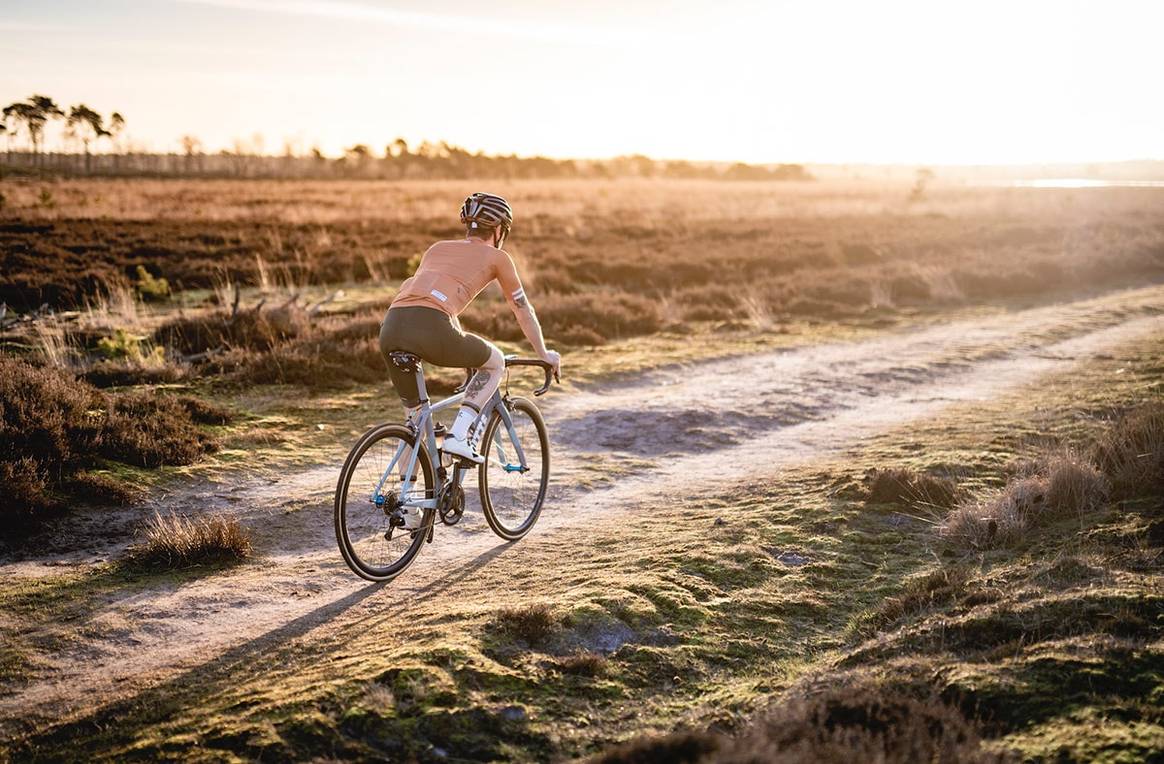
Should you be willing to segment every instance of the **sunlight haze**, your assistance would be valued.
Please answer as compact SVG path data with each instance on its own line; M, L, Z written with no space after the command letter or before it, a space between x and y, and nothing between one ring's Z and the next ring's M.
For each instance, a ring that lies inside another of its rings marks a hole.
M140 148L176 152L180 135L196 135L211 152L262 135L262 151L281 154L288 143L299 154L316 145L331 156L361 142L380 155L392 139L447 141L475 151L568 157L607 157L638 152L659 158L764 162L894 162L987 163L1164 158L1164 101L1155 96L1164 5L1126 2L818 2L551 3L507 0L487 4L298 0L115 0L100 2L6 0L0 20L0 54L10 63L0 73L0 95L6 104L43 91L65 105L83 102L104 113L119 111L127 117L129 138Z

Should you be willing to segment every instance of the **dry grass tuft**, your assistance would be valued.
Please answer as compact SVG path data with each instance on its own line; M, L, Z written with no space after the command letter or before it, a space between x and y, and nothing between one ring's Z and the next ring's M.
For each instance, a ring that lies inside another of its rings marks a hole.
M939 528L939 535L948 547L965 551L981 551L989 548L1011 546L1022 542L1030 529L1069 516L1076 516L1097 510L1108 500L1110 493L1109 483L1103 473L1084 457L1071 449L1044 455L1034 462L1026 462L1016 478L1012 479L1001 491L962 503L951 512Z
M950 508L955 504L957 497L957 486L951 478L899 468L875 470L866 476L868 487L867 503L891 503L925 507Z
M1046 477L1046 501L1048 510L1060 516L1070 514L1081 514L1094 511L1106 503L1110 494L1110 485L1104 474L1091 462L1074 450L1066 450L1047 458L1042 470Z
M540 603L514 608L506 608L499 611L494 620L494 624L498 631L514 639L522 641L531 646L543 644L552 633L557 622L548 604Z
M382 713L386 713L397 706L397 700L391 689L375 681L368 683L366 688L363 701L366 706Z
M253 551L249 533L237 518L216 514L195 519L179 516L173 513L166 515L156 513L143 527L144 543L130 549L128 561L140 567L167 569L185 568L197 565L239 562L250 557Z
M1133 409L1111 425L1097 443L1094 452L1096 462L1111 480L1114 497L1122 499L1164 493L1164 402L1154 401Z
M600 676L605 673L607 666L607 658L601 654L593 652L579 652L574 654L561 657L556 660L556 667L564 673L581 676L593 677Z

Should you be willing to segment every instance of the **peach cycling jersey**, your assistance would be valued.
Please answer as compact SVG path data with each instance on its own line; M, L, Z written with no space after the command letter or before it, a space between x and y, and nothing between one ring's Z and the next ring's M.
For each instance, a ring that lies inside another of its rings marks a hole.
M453 317L458 316L475 297L495 279L499 282L508 302L512 304L524 303L524 292L513 262L507 253L483 241L466 239L436 242L425 253L415 274L404 282L391 304L391 308L417 306L436 308Z

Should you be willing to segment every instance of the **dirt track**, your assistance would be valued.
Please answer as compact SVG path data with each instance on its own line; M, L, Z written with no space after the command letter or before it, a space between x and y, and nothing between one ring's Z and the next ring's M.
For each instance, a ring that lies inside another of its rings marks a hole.
M363 609L386 607L399 598L436 597L467 571L498 554L519 555L526 544L553 544L555 528L609 519L617 512L647 511L657 494L713 495L725 482L778 473L783 466L842 449L875 432L935 413L949 402L989 398L1141 335L1164 332L1164 288L1150 288L1094 300L1009 313L882 336L861 342L831 344L660 371L606 388L544 398L554 449L554 483L544 516L530 538L506 548L472 508L458 528L438 527L435 541L401 579L386 586L369 585L348 572L337 552L332 530L331 501L339 463L301 470L276 482L239 476L230 482L176 486L156 507L181 511L221 507L237 513L256 534L259 562L178 586L110 595L87 619L87 642L71 642L53 657L43 678L0 698L0 719L37 716L65 719L216 658L237 645L263 638L277 639L331 626ZM2 564L6 575L46 575L44 560Z

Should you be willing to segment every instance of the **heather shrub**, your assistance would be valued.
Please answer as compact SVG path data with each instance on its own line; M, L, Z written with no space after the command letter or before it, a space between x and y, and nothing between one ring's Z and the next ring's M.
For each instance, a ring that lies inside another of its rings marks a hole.
M938 761L951 762L996 762L1010 757L984 750L978 729L957 710L935 697L921 699L871 683L855 686L840 686L780 704L715 756L715 760L724 764L742 764L746 762L838 762L861 761L898 762Z
M641 737L623 744L589 760L590 764L699 764L716 761L715 754L724 742L724 738L707 732L683 731L659 737Z
M154 335L154 341L161 346L170 347L185 355L203 353L224 348L235 348L253 350L268 350L281 342L298 336L307 329L306 317L302 310L288 307L264 311L255 309L243 310L235 314L224 311L196 316L183 316L161 325Z
M108 398L106 410L98 451L103 456L112 460L143 467L191 464L213 447L213 440L196 426L188 408L176 398L142 392L135 392Z
M710 733L682 732L657 738L639 739L593 759L596 764L652 764L656 762L687 762L691 764L732 764L824 762L994 762L1010 760L1010 756L985 750L977 726L955 708L934 697L922 699L869 682L861 684L835 687L783 701L752 722L734 740Z
M567 337L575 341L570 344L601 344L600 340L619 339L653 333L662 328L663 320L657 301L635 294L611 290L591 290L583 293L567 294L547 294L538 297L535 302L536 311L547 337L552 340ZM492 339L519 341L523 338L520 328L508 309L495 305L488 307L475 304L461 317L465 328Z
M891 279L888 284L888 289L891 299L898 303L920 303L930 300L932 296L932 291L928 282L920 275L911 273L899 275Z
M104 360L94 363L81 374L82 379L96 387L103 388L143 385L169 384L180 381L185 378L188 372L185 367L167 363L145 363L129 359Z
M841 245L841 251L846 263L850 265L867 265L880 263L884 258L883 253L875 247L864 243L849 243Z
M607 339L617 339L653 333L661 328L662 320L657 301L639 295L623 292L603 291L571 295L550 295L539 304L537 309L539 317L551 336L557 330L572 327L586 328Z
M340 340L325 336L285 343L265 352L235 351L215 361L211 367L224 371L234 371L236 379L249 384L297 384L312 390L342 389L353 384L370 384L387 379L387 369L376 339L372 337L361 340Z
M0 509L5 535L15 534L63 507L68 500L123 501L129 494L116 494L106 478L76 476L102 458L144 467L190 463L215 446L213 440L196 426L188 404L169 396L145 393L107 394L59 369L38 367L9 357L0 357L0 496L4 496Z

